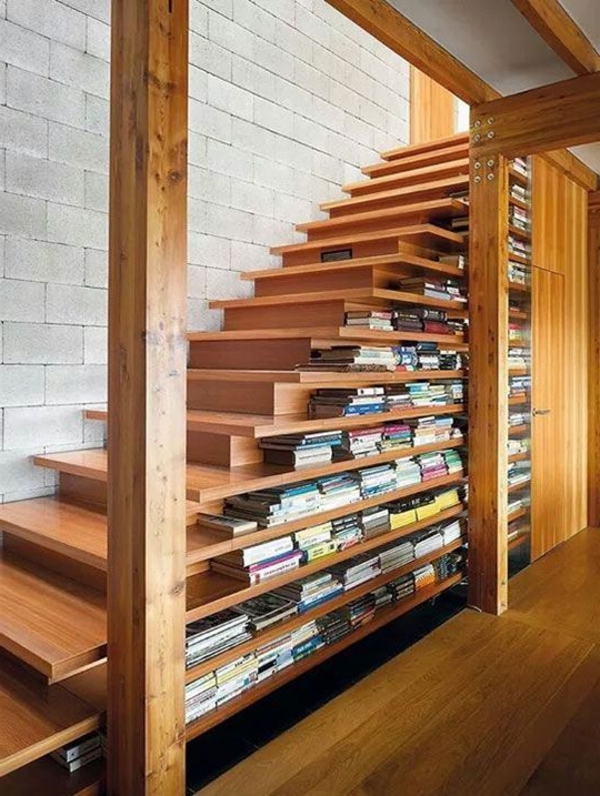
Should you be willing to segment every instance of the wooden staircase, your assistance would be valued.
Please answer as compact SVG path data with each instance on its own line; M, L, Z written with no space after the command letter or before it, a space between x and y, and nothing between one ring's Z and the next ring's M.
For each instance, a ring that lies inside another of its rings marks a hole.
M362 169L370 179L343 187L350 198L322 205L331 218L298 226L307 236L306 242L273 248L282 258L282 269L242 274L255 285L255 298L212 302L211 306L224 312L223 331L189 334L187 509L187 619L195 620L420 529L461 514L462 505L306 565L300 570L251 587L209 569L214 556L350 513L347 506L230 541L198 525L198 514L220 512L224 498L254 490L292 483L430 452L464 446L462 441L439 443L297 470L265 463L259 441L274 435L320 430L368 427L389 421L435 414L463 414L463 405L405 409L377 415L310 420L306 403L315 389L409 383L416 380L464 379L465 371L339 373L300 371L315 347L362 343L386 345L417 341L437 343L441 349L467 351L468 341L461 335L369 331L345 326L346 311L417 304L446 309L450 317L466 318L464 303L423 299L392 288L394 279L426 273L464 279L464 271L438 261L440 253L467 251L467 237L444 227L452 217L466 215L465 203L448 195L465 190L468 184L468 137L464 133L447 140L384 152L382 162ZM58 495L3 505L0 510L3 544L0 556L0 793L31 794L42 779L46 796L100 793L104 768L97 763L69 778L46 754L102 725L105 700L107 525L107 451L85 450L36 456L35 464L59 472ZM383 611L370 624L272 677L187 727L191 738L459 580L457 575ZM306 621L329 612L446 552L438 551L260 634L261 644ZM464 480L464 475L451 475L351 504L352 513ZM187 672L188 682L258 646L253 640ZM105 412L89 411L87 417L104 422ZM336 260L342 251L351 259Z

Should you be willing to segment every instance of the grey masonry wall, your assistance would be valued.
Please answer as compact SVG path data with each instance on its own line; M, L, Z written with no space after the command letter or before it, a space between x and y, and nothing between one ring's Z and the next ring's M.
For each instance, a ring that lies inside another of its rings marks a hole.
M83 421L82 407L104 404L106 389L109 26L110 0L0 0L0 502L53 492L54 475L30 464L33 453L97 446L103 442L103 425ZM408 65L340 15L323 0L190 0L189 326L193 329L218 329L219 313L207 310L207 299L249 295L250 284L237 279L240 271L277 266L267 247L299 239L293 224L321 217L317 203L339 196L342 183L359 177L359 166L375 161L378 150L405 143L408 137Z

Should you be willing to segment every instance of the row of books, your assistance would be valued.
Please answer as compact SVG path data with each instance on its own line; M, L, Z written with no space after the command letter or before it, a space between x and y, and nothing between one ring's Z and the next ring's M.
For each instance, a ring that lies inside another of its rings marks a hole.
M508 267L508 277L509 281L516 284L525 285L529 284L530 279L528 266L515 262L509 260Z
M224 665L213 670L187 685L185 695L187 724L194 721L233 699L291 665L299 662L326 646L335 643L372 620L378 610L387 605L409 597L427 587L442 582L461 570L463 563L463 553L458 552L444 555L432 563L417 568L413 571L334 611L291 630Z
M529 211L515 205L510 205L509 210L509 223L519 229L527 231L531 228Z
M521 484L524 485L529 483L531 479L531 466L529 461L526 460L508 464L508 483L509 487L514 487Z
M468 252L455 252L457 253L445 254L440 254L437 258L438 262L455 267L461 270L466 270L468 265Z
M390 332L395 331L407 331L419 333L459 335L463 334L465 329L465 321L461 319L449 318L445 311L410 306L392 310L361 310L349 311L345 313L345 325L354 328L364 328L374 331Z
M403 346L345 345L313 349L308 365L298 365L297 370L310 370L342 372L369 371L414 372L420 370L456 370L462 367L463 356L459 353L451 350L440 350L436 343L429 342Z
M530 497L528 493L519 491L509 496L508 511L509 516L518 511L529 508L530 504Z
M448 277L441 276L437 277L431 276L417 276L402 278L394 283L393 287L399 291L437 300L445 300L466 303L467 299L462 285L458 280Z
M378 426L344 431L317 432L283 435L267 438L259 443L264 452L265 461L270 464L289 466L299 469L333 461L337 462L373 456L390 451L463 439L462 422L451 416L429 416L393 423L385 423Z
M531 353L530 349L521 347L510 347L508 354L508 364L509 368L529 368L531 363Z
M299 520L319 512L330 511L366 499L428 480L432 461L436 462L436 472L444 475L463 472L462 456L454 449L399 459L394 462L363 468L350 472L345 472L295 484L250 492L226 498L224 514L240 519L257 522L260 527L269 527Z
M453 231L458 233L467 234L469 233L469 215L461 215L463 216L458 216L451 219L449 224L449 228Z
M372 387L326 389L319 389L309 398L308 413L310 418L329 418L382 413L412 408L441 407L462 404L464 400L464 384L462 380L421 381Z
M513 438L509 438L508 443L508 452L509 456L524 454L528 454L530 450L530 439L526 437L517 437Z
M514 411L509 414L509 427L517 427L522 425L529 424L530 420L530 416L528 412L518 411Z
M529 344L529 332L521 323L513 322L509 322L509 344L512 346L516 346L527 347Z
M509 396L512 398L518 398L523 400L524 402L528 400L531 390L531 377L527 375L525 376L511 376L509 379Z
M513 198L521 201L528 204L530 199L528 188L514 181L510 186L509 195Z
M508 244L508 251L509 255L515 255L523 258L529 260L531 255L531 245L529 240L526 240L513 233L509 233Z

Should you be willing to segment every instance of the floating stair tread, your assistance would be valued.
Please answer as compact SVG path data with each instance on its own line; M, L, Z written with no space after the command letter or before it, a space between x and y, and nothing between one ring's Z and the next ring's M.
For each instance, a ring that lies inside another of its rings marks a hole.
M351 259L328 263L316 263L273 269L246 272L241 274L241 279L251 281L266 279L274 279L304 274L327 272L340 272L360 268L382 268L392 270L394 266L400 266L407 265L434 272L439 272L457 278L462 278L466 277L466 272L456 267L415 255L401 252L397 254Z
M446 219L468 215L468 206L461 200L449 198L445 198L397 206L390 208L373 210L366 212L355 213L319 221L312 221L299 224L295 227L297 231L309 234L318 232L335 234L347 227L371 226L376 229L378 224L388 223L397 220L400 224L403 218L418 217L420 221Z
M264 382L314 385L320 387L326 385L345 386L404 383L423 379L425 371L369 372L360 372L342 373L336 372L249 370L205 369L188 369L188 380L200 381L233 382ZM463 370L427 371L427 379L463 378L467 373Z
M40 796L41 792L45 796L102 796L104 789L106 766L104 759L99 759L85 766L81 769L71 774L49 757L45 757L17 770L2 779L1 786L2 796Z
M32 543L105 572L107 568L107 520L105 515L96 509L63 501L58 497L48 497L12 503L0 506L0 529ZM219 541L222 537L199 528L195 525L187 528L187 566L204 559L203 552L207 545ZM94 457L93 461L98 464L101 457Z
M469 132L459 132L454 135L431 141L419 143L391 149L380 153L380 157L385 160L399 159L422 153L443 149L460 144L469 144Z
M53 681L60 679L85 666L102 660L106 653L106 621L103 594L73 580L44 569L4 551L0 555L0 646Z
M462 175L469 175L469 160L467 156L446 162L382 176L348 183L342 186L342 191L353 196L368 194L381 190L418 185L423 182Z
M433 299L415 294L392 289L376 288L367 289L361 288L356 289L321 291L314 293L302 293L248 298L242 299L214 300L210 301L209 306L216 309L225 309L246 308L288 304L319 303L335 301L343 301L347 303L376 302L386 304L394 302L405 304L419 305L450 310L465 311L466 303L458 301Z
M432 334L409 332L383 332L344 326L344 327L301 328L227 331L211 332L192 332L188 334L188 341L194 342L237 341L241 340L296 339L310 340L313 347L317 348L323 345L339 345L344 342L357 343L361 341L375 343L382 345L392 345L398 342L406 341L423 342L438 342L447 343L449 347L459 346L465 343L464 335Z
M433 180L415 185L369 193L365 195L342 200L330 201L320 204L320 209L324 211L364 208L389 200L398 200L398 202L414 197L421 196L421 201L425 201L424 196L428 194L440 195L444 192L448 193L469 187L469 175L457 175L457 176L438 180Z
M98 728L100 717L96 709L67 690L61 685L48 686L15 662L3 657L0 661L0 778L26 765ZM6 780L2 779L0 791L5 796L4 784ZM38 781L38 790L34 793L46 792Z
M371 165L361 168L361 172L366 175L375 176L409 170L442 163L468 155L469 149L468 142L460 142L434 151L424 152Z
M429 237L437 241L465 247L467 243L466 236L433 224L423 223L381 231L350 233L338 237L272 247L270 253L276 255L282 255L302 252L307 250L330 249L355 243L362 243L374 241L398 239L399 243L404 239L419 236Z
M322 663L339 652L440 593L459 583L465 575L459 573L439 583L422 589L410 597L381 609L372 620L336 642L326 646L316 652L276 673L240 696L231 700L186 727L186 734L188 741L198 736L297 677Z

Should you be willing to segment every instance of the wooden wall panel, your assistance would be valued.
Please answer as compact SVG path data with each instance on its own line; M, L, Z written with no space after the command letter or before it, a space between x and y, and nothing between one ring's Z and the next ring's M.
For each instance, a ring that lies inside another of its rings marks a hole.
M411 94L410 101L410 144L417 144L448 137L453 135L455 131L455 120L456 100L453 94L419 70L411 66L410 79Z
M588 222L589 226L588 243L589 308L590 316L589 375L588 394L589 407L588 452L588 524L594 527L600 527L600 193L589 194L589 203Z
M537 157L533 165L533 248L532 257L533 265L564 276L564 300L563 357L559 357L551 364L558 389L564 389L565 399L560 421L565 434L564 461L563 529L557 541L564 541L587 525L588 479L588 372L589 350L589 292L587 258L587 192L577 184ZM533 401L536 407L535 383Z

